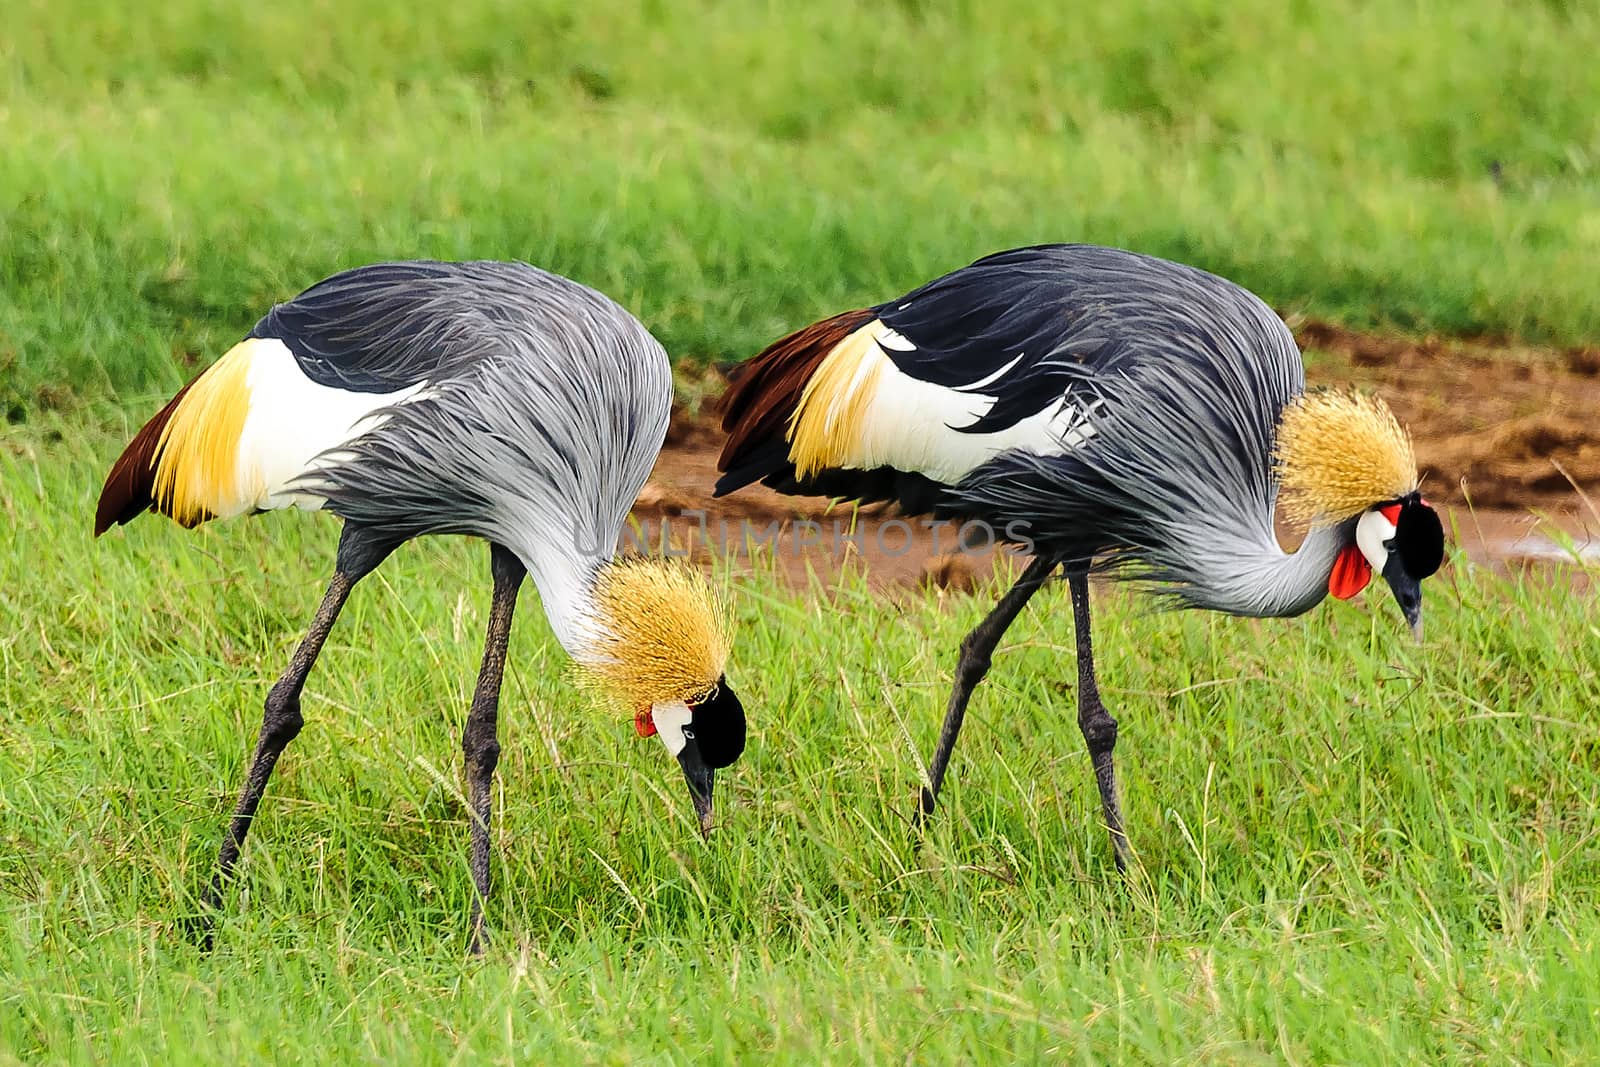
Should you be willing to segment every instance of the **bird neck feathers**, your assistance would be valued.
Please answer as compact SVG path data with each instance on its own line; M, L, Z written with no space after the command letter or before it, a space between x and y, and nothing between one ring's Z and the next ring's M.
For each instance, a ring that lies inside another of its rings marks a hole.
M582 654L577 657L580 680L603 697L635 711L668 701L696 702L712 691L722 676L731 647L726 609L703 576L683 563L644 557L625 557L604 563L594 577L592 592L592 621Z
M1416 490L1419 480L1411 440L1383 400L1351 392L1323 391L1298 396L1285 407L1278 425L1275 460L1280 480L1283 517L1298 525L1327 525L1349 519L1376 505L1405 497Z

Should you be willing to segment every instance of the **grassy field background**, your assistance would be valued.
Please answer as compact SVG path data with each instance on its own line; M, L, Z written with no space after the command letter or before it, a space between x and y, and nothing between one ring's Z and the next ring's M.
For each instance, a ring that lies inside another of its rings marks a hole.
M91 551L85 522L110 437L44 445L11 435L0 468L14 550L1 556L0 793L0 1059L150 1062L301 1056L308 1062L629 1062L771 1055L775 1061L1390 1062L1585 1062L1596 1052L1600 861L1594 803L1600 784L1600 679L1594 594L1543 574L1508 581L1457 560L1428 585L1429 645L1416 648L1383 597L1273 623L1147 614L1125 596L1102 596L1097 633L1106 698L1124 724L1119 756L1129 822L1143 867L1125 886L1115 876L1076 719L1066 590L1046 591L1013 630L975 702L941 815L920 843L907 822L960 637L984 613L988 596L883 600L857 581L796 595L758 573L730 581L741 633L733 677L754 717L748 756L719 780L721 827L702 845L675 766L625 720L600 719L582 707L531 595L514 636L502 720L493 922L502 938L481 964L463 954L470 895L458 746L486 622L487 551L458 539L416 543L357 590L307 690L307 727L279 765L212 957L188 947L177 926L206 877L271 685L319 599L337 523L289 514L188 535L168 522L144 521Z
M492 954L463 956L469 896L458 745L487 609L486 551L454 540L414 544L358 589L307 689L305 731L285 756L256 827L212 957L180 937L231 807L266 693L314 609L332 557L334 522L293 514L188 533L153 518L94 544L89 519L105 466L161 397L232 343L270 303L343 266L406 256L525 258L601 287L639 313L681 360L737 359L802 320L887 296L998 247L1052 239L1110 242L1207 266L1260 291L1281 309L1361 325L1580 344L1600 340L1593 267L1600 245L1600 15L1585 4L1140 3L624 4L289 2L263 6L19 0L0 39L0 852L0 1062L631 1062L768 1056L774 1061L1590 1062L1595 1057L1600 948L1595 574L1497 576L1457 560L1428 585L1429 644L1413 647L1381 597L1275 623L1147 614L1136 600L1104 596L1097 632L1140 869L1126 886L1113 873L1075 715L1066 597L1048 591L1016 627L976 700L943 813L922 841L905 824L960 640L989 597L879 599L860 582L793 593L761 573L727 577L743 625L734 678L753 713L750 753L720 784L724 825L703 844L660 747L581 707L531 594L519 618L503 708Z
M1216 2L1046 6L1027 2L742 4L597 2L580 5L472 0L420 7L365 0L293 0L260 8L189 0L149 9L74 0L18 0L0 45L0 401L14 418L77 395L172 388L242 333L266 307L339 268L386 257L521 257L595 285L635 309L680 358L742 358L784 330L842 306L877 301L997 248L1054 239L1107 242L1197 263L1242 282L1282 308L1351 323L1568 342L1600 340L1591 269L1600 250L1600 11L1588 4Z

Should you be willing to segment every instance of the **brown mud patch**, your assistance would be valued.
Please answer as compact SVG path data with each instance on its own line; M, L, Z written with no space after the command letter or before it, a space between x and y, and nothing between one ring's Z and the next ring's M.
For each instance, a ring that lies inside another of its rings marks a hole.
M1503 566L1570 561L1574 551L1587 562L1600 558L1600 348L1554 350L1488 342L1366 334L1323 323L1290 321L1308 357L1311 385L1355 384L1371 388L1388 401L1414 438L1427 496L1444 509L1446 524L1471 559ZM859 508L818 498L790 498L756 485L721 500L710 496L724 434L710 414L679 411L674 417L665 448L633 513L641 536L657 548L663 541L677 548L765 558L792 581L805 582L812 573L829 579L847 559L864 565L872 586L882 589L922 584L941 589L964 590L989 573L1004 551L958 551L956 526L900 519L886 506Z

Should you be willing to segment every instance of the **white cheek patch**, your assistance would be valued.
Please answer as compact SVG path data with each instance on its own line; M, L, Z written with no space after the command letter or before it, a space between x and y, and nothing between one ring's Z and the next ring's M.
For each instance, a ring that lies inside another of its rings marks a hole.
M652 718L657 730L657 735L675 759L686 748L687 740L684 733L685 729L692 720L693 714L686 704L681 702L654 705L652 709Z
M1389 553L1386 543L1395 536L1396 526L1378 510L1370 510L1361 516L1356 525L1356 541L1357 545L1375 572L1381 573L1386 565Z

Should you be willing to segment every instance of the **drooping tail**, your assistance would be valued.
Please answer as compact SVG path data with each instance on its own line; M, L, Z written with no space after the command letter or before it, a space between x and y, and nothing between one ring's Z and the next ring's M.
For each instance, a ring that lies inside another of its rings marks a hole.
M859 309L840 313L785 336L739 367L732 384L721 402L722 426L729 437L718 460L718 470L724 472L715 487L715 496L722 496L761 480L793 470L789 459L788 424L812 375L837 344L875 317L871 309Z
M94 535L98 537L115 525L125 524L156 506L155 483L164 431L194 382L187 384L153 417L141 428L114 463L105 481L96 509Z
M189 529L219 514L235 514L245 506L237 484L239 441L251 406L249 379L254 341L248 340L234 347L190 381L138 432L109 472L97 509L95 528L96 537L114 525L131 521L146 510L154 509Z

